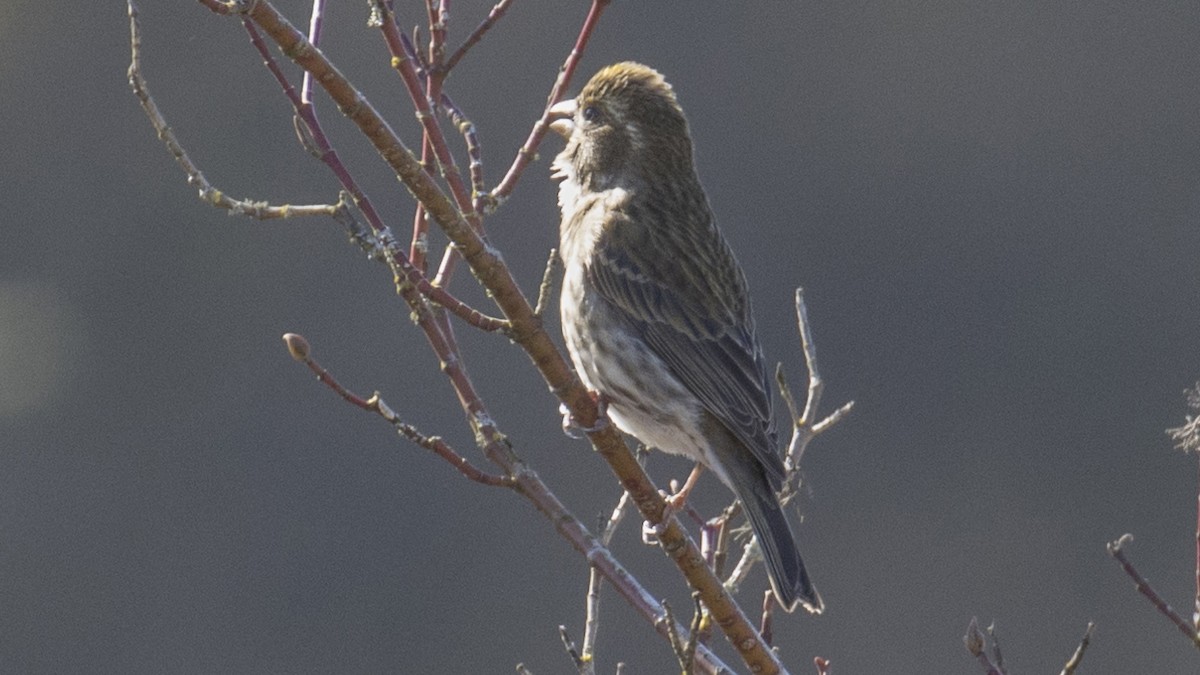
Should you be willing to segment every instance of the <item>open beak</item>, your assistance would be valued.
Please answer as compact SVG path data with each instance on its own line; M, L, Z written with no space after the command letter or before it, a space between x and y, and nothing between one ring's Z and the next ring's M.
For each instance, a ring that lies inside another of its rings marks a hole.
M567 99L554 104L549 110L550 128L565 139L569 139L574 129L574 118L577 107L577 103L575 99Z

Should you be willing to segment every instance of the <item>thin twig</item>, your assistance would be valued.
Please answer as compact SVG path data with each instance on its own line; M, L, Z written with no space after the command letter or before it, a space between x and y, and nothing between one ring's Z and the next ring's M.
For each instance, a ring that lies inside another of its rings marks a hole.
M586 664L564 626L560 625L558 628L560 638L565 650L580 673L584 673Z
M599 627L599 617L600 599L603 577L598 568L590 565L587 596L585 607L585 623L583 643L581 651L583 660L589 666L585 671L581 669L581 674L590 675L594 670L594 657ZM629 493L623 492L618 502L600 529L599 539L603 545L608 546L617 528L625 515L629 501Z
M774 593L768 589L764 594L762 606L762 614L760 624L760 633L765 643L769 645L773 645L773 621L774 609L776 605Z
M988 654L986 637L979 628L977 619L973 617L969 623L967 631L963 638L966 649L980 664L984 668L986 675L1005 675L1004 671L995 663L991 659Z
M199 0L200 4L205 6L212 11L218 14L227 15L240 12L243 3L236 0L225 1L219 0Z
M763 559L756 539L750 538L743 546L743 552L734 568L724 582L724 586L730 594L736 595L752 569L754 564Z
M320 45L325 6L325 0L314 0L310 16L308 39L315 47ZM305 104L312 104L312 74L305 71L303 75L301 93L301 101Z
M785 494L794 485L805 449L814 437L846 416L853 405L853 401L846 403L832 414L819 422L815 420L825 385L819 371L815 345L806 305L803 288L796 288L794 301L797 325L808 374L807 395L803 411L797 414L798 407L784 376L782 364L777 367L776 379L791 416L793 432L785 457L785 463L789 471Z
M403 422L377 392L368 398L364 398L346 388L325 368L312 358L310 345L307 340L298 334L286 333L283 338L290 354L316 374L318 380L348 402L368 412L378 415L392 425L398 433L419 446L433 452L453 466L468 479L489 486L513 488L517 485L512 477L487 473L476 467L439 437L424 435L411 425Z
M1094 622L1089 622L1082 638L1075 651L1065 665L1060 675L1073 675L1081 663L1086 650L1089 646L1091 637L1094 629Z
M1197 630L1179 615L1157 592L1125 556L1124 549L1133 539L1132 534L1124 534L1115 541L1111 542L1107 545L1108 553L1117 561L1128 576L1134 581L1136 589L1141 593L1186 636L1190 639L1195 647L1200 648L1200 635Z
M429 56L432 71L441 71L445 58L445 42L448 29L450 0L427 0L430 33Z
M675 618L673 610L667 600L664 599L660 601L663 610L662 621L665 622L668 635L668 639L675 655L682 668L683 673L686 675L691 672L689 668L690 664L684 662L685 644L681 638L679 629L681 628Z
M697 650L701 624L705 615L705 611L698 592L693 591L692 595L693 603L693 616L689 631L688 638L684 646L684 651L680 658L684 673L693 673L695 668L695 655Z
M379 24L392 58L391 65L400 76L412 102L423 130L422 155L422 166L429 173L429 156L431 151L459 212L472 228L478 231L482 229L482 219L476 207L476 200L467 190L433 109L431 101L441 101L441 86L444 76L439 67L444 55L445 22L448 16L448 0L442 0L435 11L432 2L428 4L431 31L430 66L426 72L424 90L411 47L400 30L390 4L384 0L374 0L375 6L382 19ZM436 286L447 287L458 253L454 248L448 248L435 281ZM414 242L420 236L420 232L414 232Z
M385 227L369 199L361 189L330 143L317 117L313 105L304 103L263 41L259 32L249 18L243 18L243 24L250 38L252 44L294 108L295 113L307 130L317 156L331 169L354 199L376 231L383 231ZM398 270L398 283L410 283L416 285L417 290L469 324L488 333L507 330L508 321L488 316L464 303L442 288L431 284L410 261L404 258L403 253L396 249L389 251Z
M998 669L1002 672L1006 672L1006 670L994 621L987 627L987 634L991 643L992 658Z
M536 150L549 127L550 108L562 99L586 48L588 42L601 16L612 0L592 0L591 6L572 50L560 69L559 75L548 97L546 107L542 115L534 125L529 136L518 152L507 173L489 195L485 211L490 212L502 203L512 191L524 170L536 157Z
M466 116L447 94L443 93L441 97L441 106L464 139L469 160L469 174L471 182L471 193L474 206L478 212L482 209L480 202L486 191L484 184L482 150L475 125Z
M491 10L488 15L456 50L450 56L441 67L442 72L448 74L475 44L479 42L482 38L506 12L513 0L500 0Z
M588 588L585 604L585 617L584 636L582 650L582 660L585 667L580 668L580 675L594 675L594 660L599 628L599 615L601 591L603 583L603 576L600 570L594 566L589 566Z
M425 139L431 146L440 171L448 186L458 208L473 228L480 229L480 220L445 138L429 99L434 95L440 102L440 92L426 92L423 88L414 63L404 45L404 40L396 22L395 14L384 0L376 0L384 17L380 27L392 58L391 67L399 74L417 113L418 118L426 135ZM444 39L444 31L436 31L432 41L437 46L439 34ZM438 47L431 45L431 51Z
M553 289L554 279L561 267L561 261L557 249L552 248L549 253L542 279L539 287L539 291L534 311L535 316L542 317L550 302Z
M127 4L130 21L131 62L128 71L129 84L158 136L177 163L186 172L188 184L197 189L199 198L206 203L225 210L231 215L243 215L262 220L312 216L336 216L346 208L345 203L309 205L272 205L264 201L241 200L233 198L211 185L191 159L164 118L150 93L141 69L141 43L140 24L136 5L130 0Z

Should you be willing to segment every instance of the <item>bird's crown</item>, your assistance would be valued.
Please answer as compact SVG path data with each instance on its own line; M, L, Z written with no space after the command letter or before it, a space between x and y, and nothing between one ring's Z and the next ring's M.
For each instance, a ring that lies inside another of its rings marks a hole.
M579 98L580 102L614 100L623 100L629 102L652 102L667 103L669 107L681 112L672 88L656 70L637 62L623 62L605 67L595 74L581 92Z

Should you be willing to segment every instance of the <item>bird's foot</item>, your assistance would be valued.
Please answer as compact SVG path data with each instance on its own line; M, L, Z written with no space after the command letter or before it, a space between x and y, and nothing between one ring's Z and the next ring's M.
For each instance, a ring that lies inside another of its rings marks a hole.
M657 545L661 536L665 531L670 519L675 513L673 507L668 503L664 509L661 521L657 525L647 520L642 521L642 542L647 545Z
M597 406L597 418L591 426L583 426L573 416L565 404L560 404L560 412L563 416L562 426L565 435L574 439L581 439L587 434L603 430L611 423L607 415L608 401L604 395L596 392L589 392Z
M698 479L703 471L703 465L697 463L682 487L678 487L677 481L672 481L672 489L675 494L668 495L661 491L665 504L660 523L656 525L647 521L643 521L642 534L643 543L650 544L657 543L659 535L662 533L671 517L678 513L688 512L687 500ZM691 515L702 523L704 519L692 509Z

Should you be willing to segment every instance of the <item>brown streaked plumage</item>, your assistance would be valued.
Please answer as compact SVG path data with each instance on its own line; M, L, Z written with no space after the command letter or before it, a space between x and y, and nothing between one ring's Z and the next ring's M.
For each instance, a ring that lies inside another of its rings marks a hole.
M669 84L654 70L629 61L604 68L591 79L576 99L555 105L553 128L568 140L553 164L561 208L560 251L566 269L561 300L563 335L575 366L585 385L603 396L612 422L647 445L691 458L712 470L740 499L762 550L773 591L789 612L798 602L816 614L824 605L809 579L776 493L785 477L771 414L770 381L754 326L745 276L717 227L693 164L692 144L686 119Z

